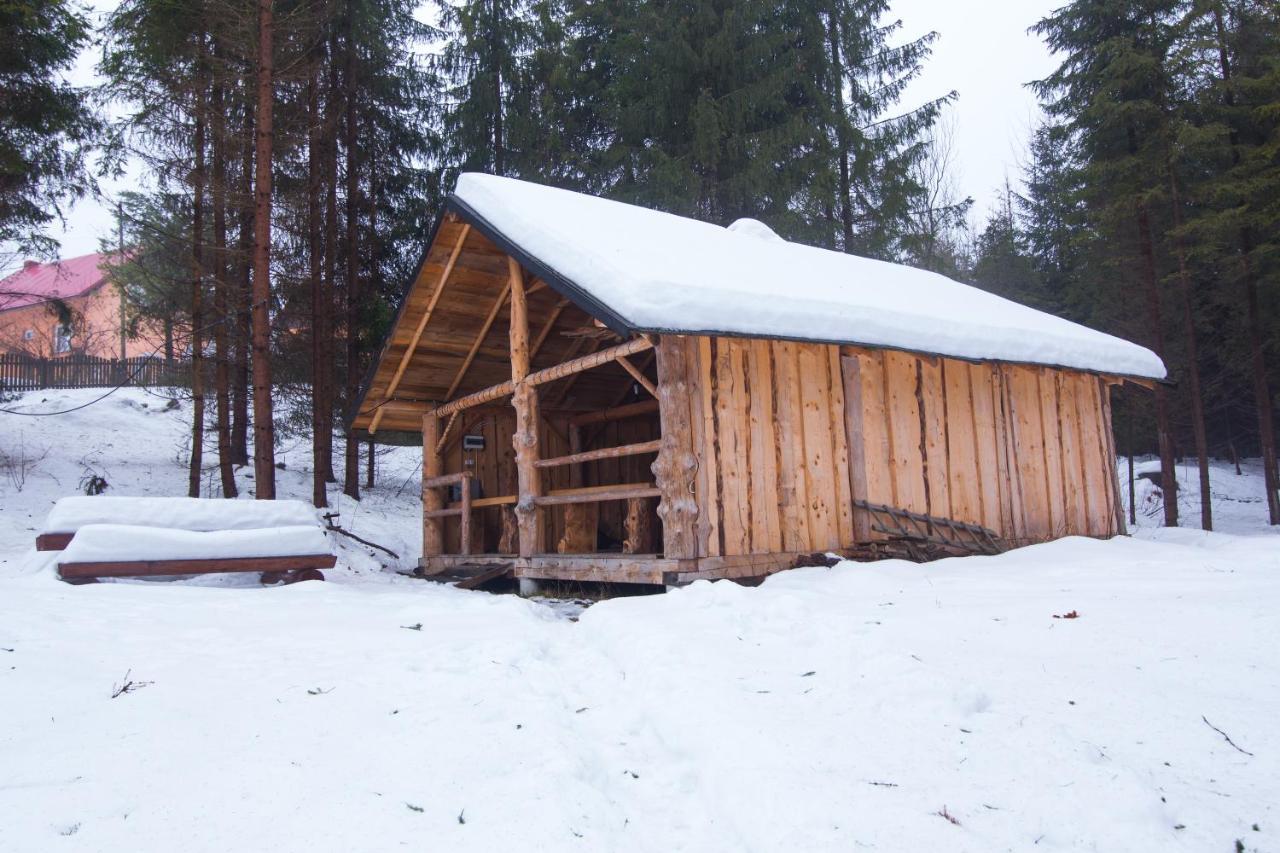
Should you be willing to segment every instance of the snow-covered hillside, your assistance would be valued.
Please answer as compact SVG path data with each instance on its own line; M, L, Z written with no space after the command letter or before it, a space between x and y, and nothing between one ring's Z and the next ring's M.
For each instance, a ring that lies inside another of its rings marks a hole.
M661 596L616 599L591 606L575 623L541 602L440 588L387 570L410 567L418 549L417 454L411 447L380 458L380 484L361 504L341 503L343 526L402 554L399 562L345 539L331 581L262 589L248 578L64 586L31 542L54 497L75 493L86 472L106 477L110 494L185 494L185 416L145 391L128 391L58 419L0 416L0 451L44 457L20 478L0 477L0 851L761 850L1276 850L1280 803L1280 538L1262 528L1259 477L1214 470L1219 519L1238 535L1148 529L1108 543L1076 538L992 558L814 568L778 574L758 588L702 583ZM308 447L283 448L282 496L309 496ZM98 395L81 391L34 394L8 407L66 409ZM1183 506L1194 523L1194 472L1188 472Z

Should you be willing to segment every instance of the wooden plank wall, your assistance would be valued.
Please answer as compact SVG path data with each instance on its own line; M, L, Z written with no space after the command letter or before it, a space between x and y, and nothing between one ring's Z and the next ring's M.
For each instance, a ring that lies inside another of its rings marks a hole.
M861 435L861 453L855 454L854 487L868 501L984 525L1019 544L1072 535L1108 536L1117 533L1108 417L1105 381L1095 375L1020 365L975 364L949 359L922 357L901 352L842 347L845 386L857 390L850 430Z
M853 541L853 515L839 353L837 347L789 342L700 336L685 338L694 403L693 440L699 462L697 485L699 512L697 527L699 556L732 556L756 553L807 552L840 547Z

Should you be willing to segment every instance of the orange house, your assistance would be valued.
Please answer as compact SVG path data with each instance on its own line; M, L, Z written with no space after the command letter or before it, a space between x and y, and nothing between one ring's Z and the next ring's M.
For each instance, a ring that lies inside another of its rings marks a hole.
M119 289L108 279L106 271L113 255L95 253L47 264L26 260L22 269L0 281L0 353L19 353L37 357L55 357L74 353L104 358L132 357L153 354L156 342L140 338L132 339L121 333L126 324L126 306Z

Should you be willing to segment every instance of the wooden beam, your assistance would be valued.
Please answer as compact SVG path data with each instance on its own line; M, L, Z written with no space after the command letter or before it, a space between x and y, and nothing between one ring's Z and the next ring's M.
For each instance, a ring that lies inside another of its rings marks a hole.
M622 405L594 412L589 412L574 416L570 418L570 424L577 425L583 425L598 424L650 414L659 410L659 400L643 400L632 404Z
M658 452L661 445L661 439L644 442L575 453L564 456L538 460L535 465L540 468L546 468L607 459Z
M502 292L491 307L482 327L444 397L446 401L450 399L458 388L470 367L480 347L487 336L501 308L506 302L510 294L510 282L504 285Z
M600 502L638 498L660 497L661 492L657 487L644 483L634 483L617 485L588 487L577 489L557 490L553 493L535 498L535 503L539 506L552 506L588 502Z
M234 572L268 572L331 568L337 563L334 555L301 555L295 556L125 561L58 563L59 578L74 578L157 576Z
M657 390L655 385L623 355L615 359L641 386L645 388L652 397L657 398Z
M383 396L384 400L392 397L402 378L453 271L470 229L470 224L466 222L463 226L439 281L424 312L417 325L410 343L402 356L396 371ZM375 414L367 432L371 435L375 433L383 415L381 407Z
M428 413L422 420L423 458L422 475L423 543L422 554L427 557L443 554L443 523L430 512L441 509L444 503L439 493L428 484L435 478L440 476L443 470L443 457L436 449L438 442L440 427L440 418Z
M528 374L527 381L532 385L545 384L570 375L586 371L631 354L651 349L654 345L648 337L640 336L609 348L592 353Z
M530 359L531 363L537 356L542 346L556 322L559 318L564 309L568 306L569 300L562 298L557 304L544 324L533 344L530 349Z
M428 414L441 417L466 409L472 408L513 393L513 384L510 380L439 406L432 410Z
M508 263L511 297L511 318L509 334L512 372L513 400L516 416L512 441L516 458L518 501L515 506L520 556L527 557L545 550L537 500L541 494L539 473L535 465L538 456L539 430L538 398L536 383L531 381L528 322L528 307L522 269L517 261L509 255Z

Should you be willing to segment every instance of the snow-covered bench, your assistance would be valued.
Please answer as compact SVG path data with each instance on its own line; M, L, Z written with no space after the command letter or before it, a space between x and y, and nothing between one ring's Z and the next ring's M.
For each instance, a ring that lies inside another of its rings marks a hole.
M58 558L58 577L69 582L84 582L103 577L175 575L229 572L261 572L264 582L324 579L318 570L334 567L336 560L313 508L301 501L238 501L180 498L74 497L57 501L36 544L42 550L62 550Z
M115 577L198 574L224 572L259 572L293 580L313 578L324 579L317 570L332 567L337 559L331 554L325 533L317 526L291 526L244 530L191 531L131 525L91 524L79 529L58 559L58 572L63 581ZM308 573L306 577L297 576L300 571Z
M318 522L314 509L306 502L290 500L263 501L165 497L74 496L57 500L37 538L37 550L63 550L80 528L93 524L115 524L195 531L243 530L293 526L316 526Z

